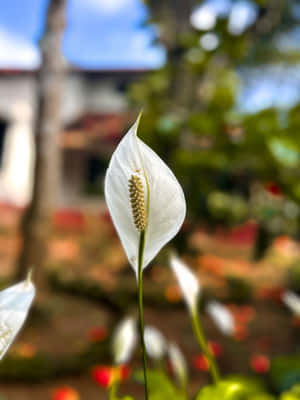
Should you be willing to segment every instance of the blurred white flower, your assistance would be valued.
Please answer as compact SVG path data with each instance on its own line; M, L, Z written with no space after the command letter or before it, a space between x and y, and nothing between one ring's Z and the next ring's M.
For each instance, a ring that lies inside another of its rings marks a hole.
M220 303L216 301L212 301L207 304L206 309L206 310L213 320L216 325L223 334L230 336L234 334L235 325L234 318L232 314L229 309Z
M177 257L175 255L171 255L170 260L170 264L179 284L182 294L188 306L190 312L194 313L197 307L198 297L200 293L201 289L199 282L197 278L193 272Z
M2 359L23 325L28 314L29 309L35 296L35 288L29 278L25 281L21 282L1 291L0 294L0 359Z
M164 245L174 237L180 228L185 217L186 205L182 189L174 175L165 163L143 142L137 136L138 119L119 144L112 157L105 177L105 197L113 221L129 261L137 275L138 271L138 251L141 232L145 231L145 242L142 268L146 267Z
M126 318L118 325L114 334L113 341L112 345L113 349L114 360L116 364L123 364L129 361L135 348L137 340L136 326L136 322L134 318L129 317Z
M300 317L300 297L298 296L294 293L290 291L285 291L282 297L283 303L296 315Z
M208 33L207 33L202 36L199 41L200 44L204 50L211 51L215 50L218 46L220 42L218 35L212 32Z
M190 19L191 25L195 28L201 30L209 30L214 28L216 24L217 20L217 14L213 7L208 5L202 5L192 12Z
M169 359L172 370L180 383L184 387L186 386L188 373L187 364L183 354L178 346L174 343L170 343L168 347L168 351Z
M252 2L247 1L243 0L239 0L234 2L229 16L228 25L228 30L231 34L235 35L239 35L243 33L246 29L254 23L257 17L258 9L256 5Z
M166 342L164 337L160 331L154 327L150 326L146 326L145 328L144 337L145 340L146 350L149 356L157 360L161 359L164 355L166 350Z

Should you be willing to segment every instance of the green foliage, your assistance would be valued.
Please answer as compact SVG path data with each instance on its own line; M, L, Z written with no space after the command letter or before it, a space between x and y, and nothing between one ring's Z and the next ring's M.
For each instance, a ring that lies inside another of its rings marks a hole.
M280 392L289 389L300 381L300 354L295 356L286 356L278 357L273 359L271 364L270 375L272 383L275 389Z
M287 284L290 289L296 292L300 292L300 260L298 260L290 265L288 269L287 278Z
M299 166L300 158L300 154L299 150L294 142L288 138L282 138L274 137L269 140L268 144L271 152L276 161L284 167L293 168Z
M186 398L184 393L174 385L167 375L161 370L152 370L148 369L148 384L149 390L150 400L164 400L168 399L177 400L185 400ZM135 377L139 382L143 382L143 371L138 371L135 375Z
M299 103L289 110L279 110L274 107L250 114L242 114L238 107L241 84L247 82L247 71L253 67L299 62L299 51L279 48L275 44L279 34L290 31L298 22L294 15L293 2L288 2L284 7L278 6L278 18L272 18L272 8L277 2L262 0L250 0L258 6L258 18L251 27L240 34L234 35L229 32L227 17L218 18L213 31L219 38L219 45L210 52L201 47L201 39L207 32L192 28L188 20L195 3L151 0L146 0L151 16L148 22L157 24L159 31L158 41L166 47L167 61L165 66L133 84L129 91L129 99L144 110L144 119L141 125L142 138L167 162L183 184L187 199L189 216L210 226L221 224L228 226L238 224L251 217L257 218L267 234L289 234L296 235L299 230L299 214L291 218L283 211L285 204L278 204L278 211L269 207L261 207L258 213L251 195L255 183L275 182L280 186L286 198L300 205L300 136L296 134L300 128ZM256 257L263 255L264 251L256 251ZM271 216L274 210L277 214Z
M207 198L207 202L208 208L211 214L220 222L226 223L228 225L233 222L236 223L241 222L247 218L248 212L248 207L246 202L241 196L237 195L233 195L231 196L226 193L219 191L214 191L209 194Z
M61 291L92 300L100 303L115 314L119 319L122 314L126 313L128 309L132 304L136 304L136 283L133 279L126 283L122 281L116 290L116 294L114 297L110 296L105 287L92 280L72 277L66 277L61 271L64 269L56 267L57 271L52 271L50 275L49 275L51 287L55 290L59 292ZM155 307L174 308L175 305L169 302L164 295L162 288L155 285L144 283L144 300L146 304Z
M235 302L239 304L241 302L248 302L252 299L253 295L253 289L251 285L244 279L238 277L232 276L227 276L226 279L227 288L228 292L228 296L229 300Z
M100 363L107 364L111 359L110 343L106 340L100 342L89 344L85 350L62 357L55 357L51 354L37 354L30 358L26 358L8 355L0 362L0 378L6 382L10 381L17 382L30 382L39 383L48 380L71 375L79 375L90 370L93 365Z
M196 398L196 400L261 400L273 400L274 398L266 393L263 386L260 382L253 380L240 376L236 376L234 377L225 379L221 381L216 385L207 386L200 391Z
M291 390L285 392L281 394L280 399L281 400L300 400L300 385L298 384L294 386L290 389Z
M275 397L272 395L264 393L259 393L261 394L257 394L253 396L251 396L249 400L275 400Z

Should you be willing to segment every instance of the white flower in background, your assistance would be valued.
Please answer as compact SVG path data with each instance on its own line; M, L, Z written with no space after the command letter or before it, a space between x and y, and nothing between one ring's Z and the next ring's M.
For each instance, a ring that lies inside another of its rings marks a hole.
M146 350L149 356L157 360L161 359L164 355L166 350L166 342L164 337L160 331L154 327L150 326L146 326L145 328L144 337L145 340Z
M177 257L171 254L170 260L170 264L173 271L174 272L180 287L183 296L188 306L191 313L195 312L197 307L198 297L200 293L201 289L199 282L197 278L193 272Z
M123 320L117 327L114 335L112 344L113 350L114 360L116 364L123 364L129 361L135 348L137 340L136 326L136 322L134 318L129 317Z
M186 211L186 205L182 189L174 175L165 163L142 141L137 136L139 118L124 137L113 154L105 177L105 197L113 221L129 261L138 275L138 252L141 232L145 232L145 242L142 268L146 267L164 245L174 237L182 225Z
M206 309L207 312L211 317L216 325L223 334L226 335L230 336L234 334L235 325L234 318L232 314L229 309L220 303L216 301L212 301L207 304Z
M294 293L290 291L285 291L282 297L283 303L296 315L300 317L300 297L298 296Z
M169 359L171 366L172 370L180 383L184 387L186 386L188 373L187 364L183 354L178 346L174 343L170 343L168 347L168 351Z
M217 20L217 13L215 9L211 6L207 4L206 5L202 5L192 12L190 19L191 25L195 28L201 30L209 30L214 28L216 24Z
M0 292L0 359L2 359L5 354L23 325L28 314L29 309L35 296L35 288L31 281L29 276L27 280L21 282L1 291Z

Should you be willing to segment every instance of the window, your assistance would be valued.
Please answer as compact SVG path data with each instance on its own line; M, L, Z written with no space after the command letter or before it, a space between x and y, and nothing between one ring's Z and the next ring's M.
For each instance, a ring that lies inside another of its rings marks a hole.
M2 165L3 161L4 151L5 137L7 132L8 122L5 120L1 118L0 119L0 166Z

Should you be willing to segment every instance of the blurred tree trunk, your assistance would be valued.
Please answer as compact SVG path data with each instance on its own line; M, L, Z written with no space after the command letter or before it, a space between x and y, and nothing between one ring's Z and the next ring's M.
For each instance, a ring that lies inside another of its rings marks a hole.
M193 102L195 90L195 78L191 72L187 67L184 57L185 50L182 46L182 42L185 36L189 34L193 29L190 22L190 17L195 6L199 4L199 0L170 0L158 1L148 0L148 4L150 8L153 19L158 22L160 29L160 35L159 40L166 47L168 61L171 66L170 97L170 101L176 109L183 112L185 108L190 106Z
M21 233L23 237L23 243L17 264L16 278L23 279L29 267L34 267L34 279L38 287L44 287L46 283L44 267L47 261L48 243L50 229L51 215L56 204L57 196L57 190L59 182L60 162L59 137L62 126L60 113L62 92L64 79L64 63L61 48L62 39L65 23L66 0L50 0L48 10L44 35L41 42L42 63L37 77L36 114L34 130L35 152L35 163L32 201L25 212L21 225Z
M167 53L167 58L170 69L169 93L168 96L169 103L167 112L173 113L184 120L197 103L196 96L197 83L199 83L199 78L194 75L187 64L185 57L186 50L182 44L185 39L193 30L190 21L191 14L196 6L200 4L199 0L171 0L157 1L149 0L147 3L151 11L151 15L160 28L160 34L159 41L165 46ZM185 229L180 230L173 242L178 253L181 254L185 252L187 248L187 241L193 227L190 225L186 225ZM173 146L169 144L167 149L165 149L164 158L168 165L172 165L174 151L178 144L174 143ZM184 142L185 131L183 128L178 140Z

